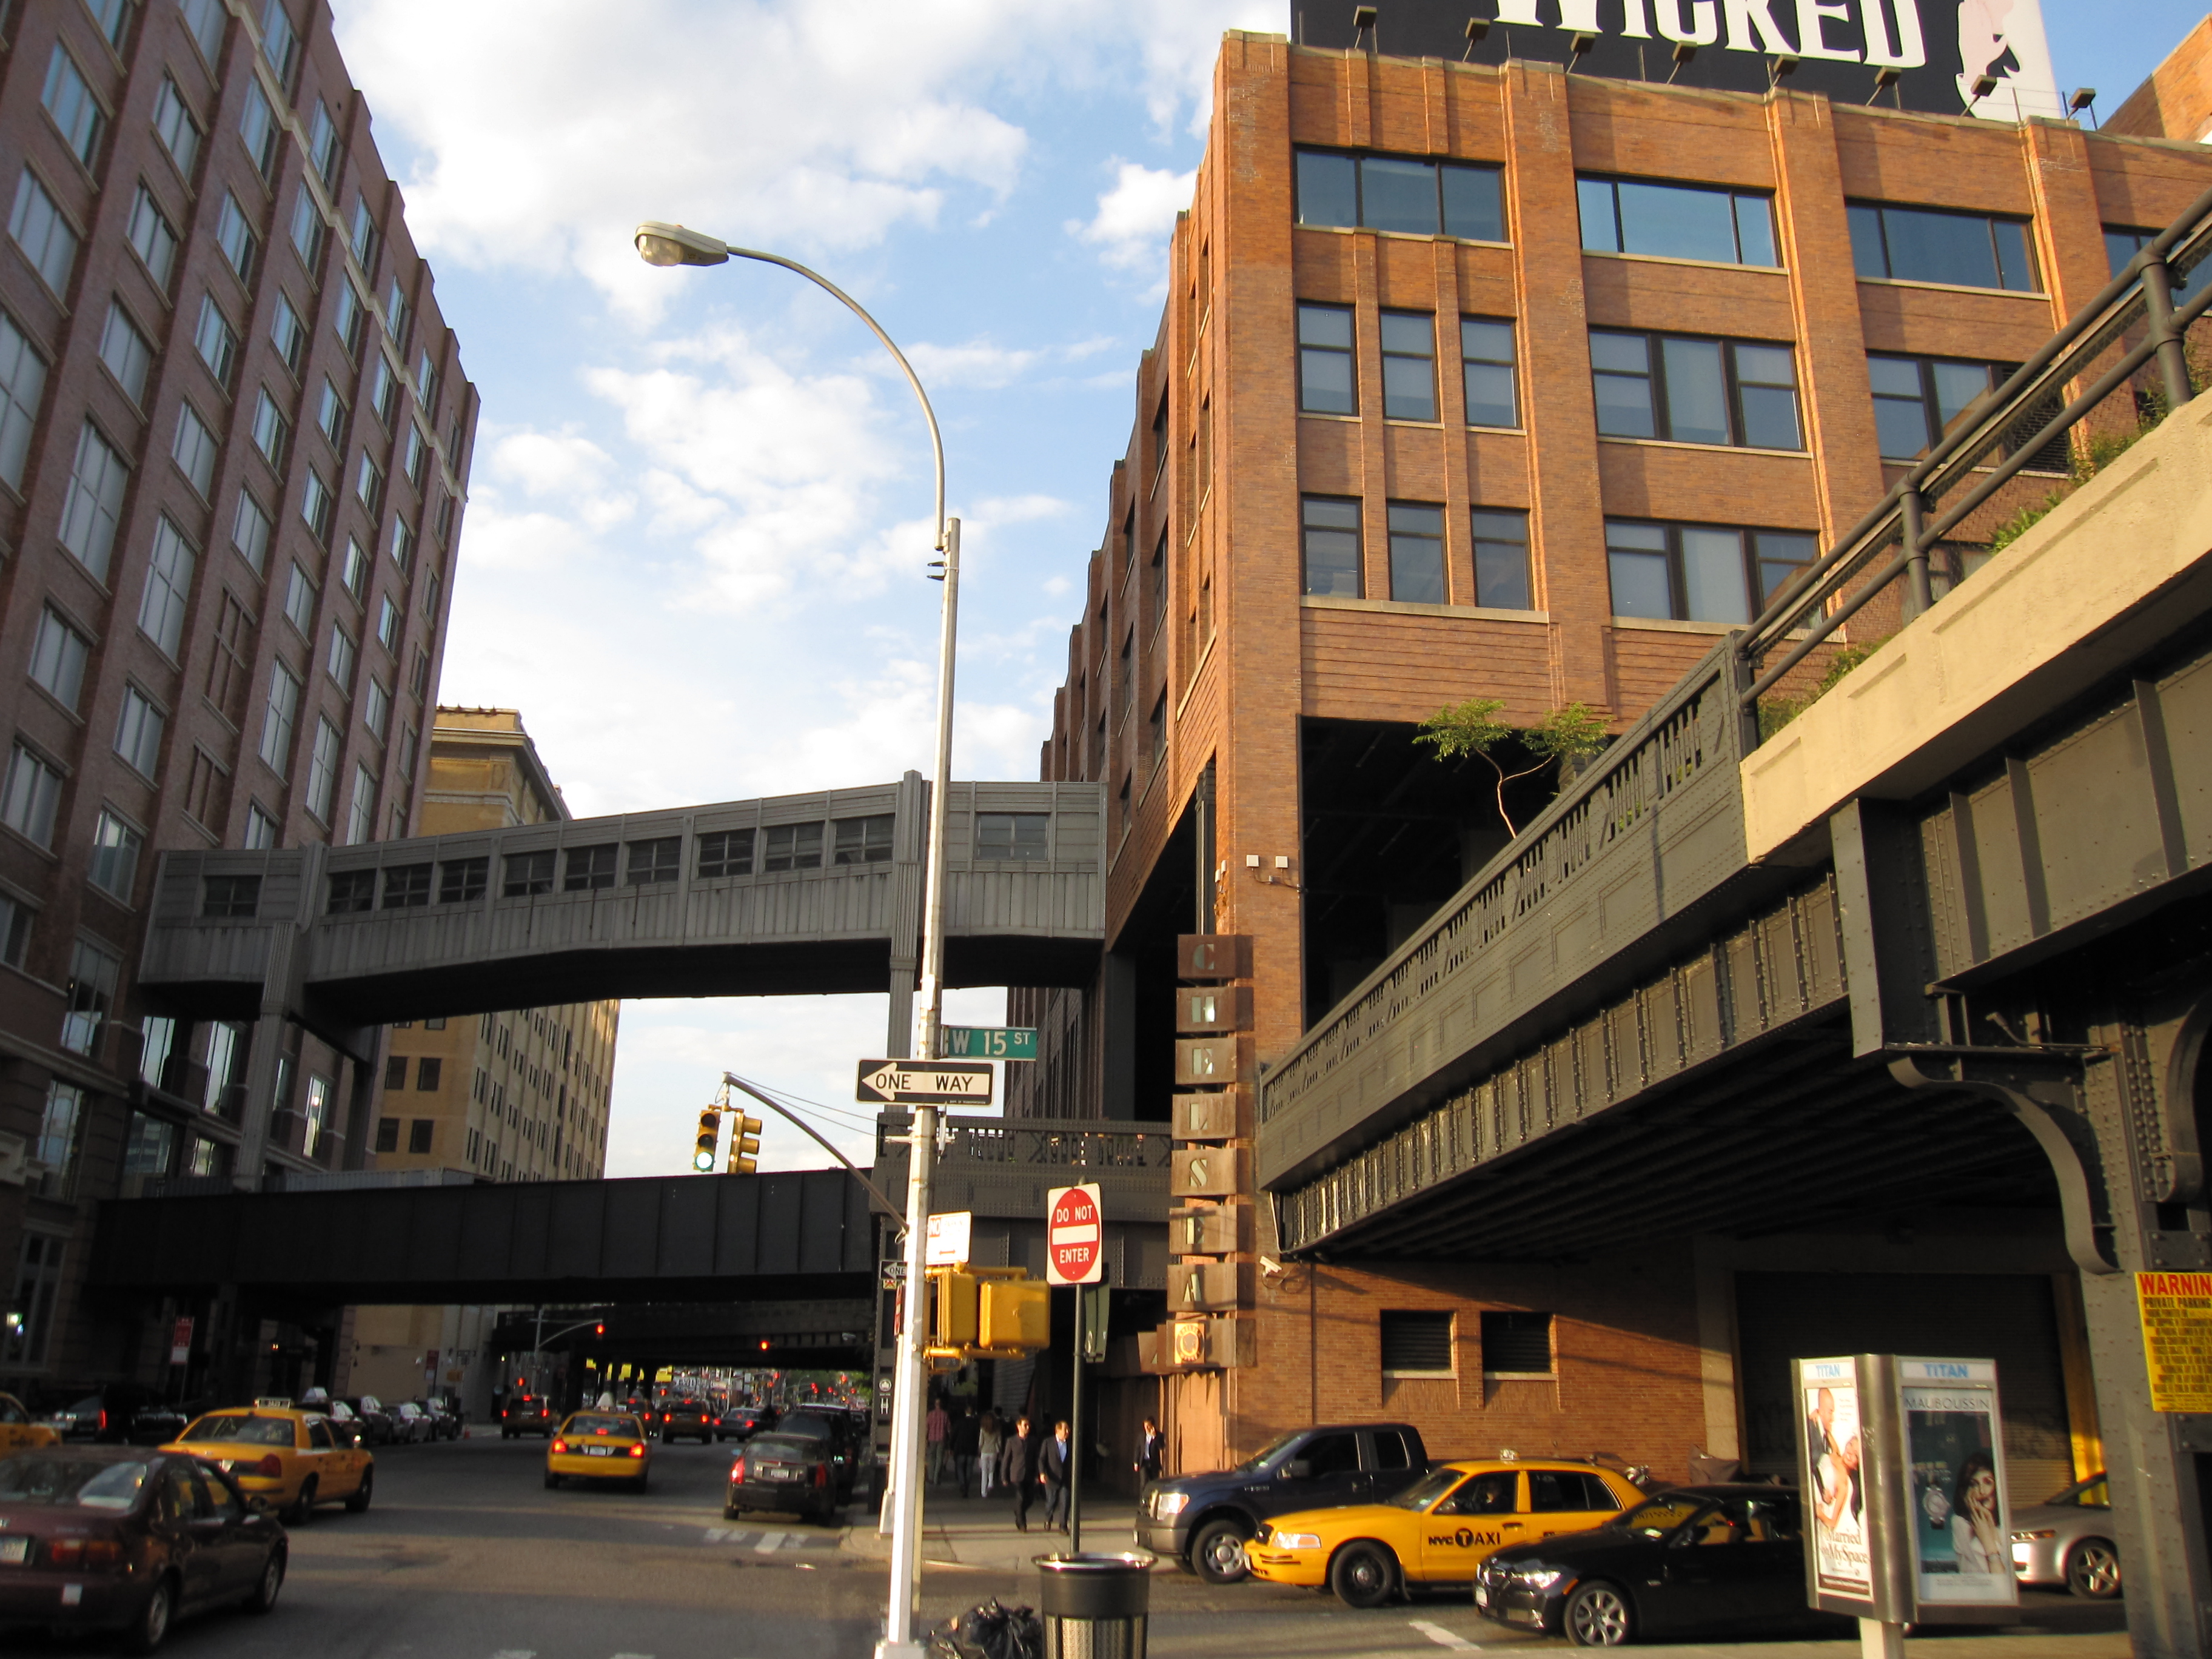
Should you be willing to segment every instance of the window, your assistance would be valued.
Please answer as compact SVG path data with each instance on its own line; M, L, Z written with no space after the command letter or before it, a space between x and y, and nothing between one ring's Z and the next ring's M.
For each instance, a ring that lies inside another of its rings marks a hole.
M1390 598L1401 601L1442 605L1446 602L1443 562L1443 508L1433 506L1395 502L1388 505L1388 529L1390 566Z
M1453 1316L1449 1311L1382 1311L1380 1316L1382 1370L1386 1376L1447 1376L1454 1375Z
M261 758L279 778L286 776L301 690L301 684L281 662L272 664L264 725L258 751Z
M405 441L404 468L410 483L418 489L422 487L430 452L429 439L420 425L410 422Z
M396 274L387 286L385 305L386 337L391 342L403 349L408 330L410 311L401 282Z
M398 377L388 357L380 353L372 367L370 403L379 419L388 427L396 402Z
M511 898L550 894L554 890L555 854L550 849L506 856L503 869L502 897Z
M1600 1478L1577 1470L1528 1470L1530 1510L1535 1513L1608 1513L1619 1510L1620 1503Z
M680 836L629 843L625 885L642 885L676 882L680 877L682 842Z
M416 1088L418 1092L434 1092L441 1085L441 1059L435 1057L422 1057L417 1061Z
M895 817L887 814L834 821L833 864L840 866L887 862L891 859Z
M366 764L356 763L345 835L345 845L363 844L374 836L376 779Z
M441 573L434 568L427 574L422 587L423 614L434 623L440 613L441 583Z
M159 288L166 291L171 278L178 242L178 236L143 183L137 190L127 229L127 239Z
M59 1196L67 1194L73 1164L78 1149L83 1118L82 1090L57 1079L51 1082L40 1129L32 1153L32 1159L58 1177L46 1195ZM33 1240L52 1249L58 1271L61 1242L30 1235L25 1240L27 1257ZM47 1310L52 1310L52 1293L49 1287Z
M33 680L72 713L76 710L90 647L89 642L49 605L42 610L28 671Z
M1996 364L1869 353L1868 362L1881 454L1886 459L1909 459L1930 447L1964 410L2006 379L2010 370Z
M271 527L268 515L251 494L241 489L234 508L231 538L234 547L258 575L264 573Z
M357 498L373 517L379 510L384 481L381 470L366 453L360 459L357 473L356 491Z
M195 348L218 383L227 390L237 359L238 338L210 295L204 295L194 333Z
M326 913L333 915L366 913L372 908L376 873L372 869L334 872L330 877Z
M262 877L252 874L212 875L204 878L201 916L206 919L235 920L253 918L257 914Z
M316 425L333 447L343 447L346 406L333 382L326 376L323 381L317 407Z
M1315 1476L1354 1474L1359 1469L1358 1436L1354 1432L1321 1435L1306 1443L1299 1455Z
M165 76L157 98L154 113L154 127L182 175L189 181L194 169L202 134L173 79Z
M356 196L352 216L349 244L356 258L365 270L373 270L378 243L378 231L366 194Z
M257 803L250 804L242 842L247 850L264 850L276 847L280 839L277 825L273 817Z
M21 177L9 224L10 234L35 270L57 296L65 296L77 246L77 237L35 175L27 167Z
M440 885L438 902L445 904L476 902L485 895L489 879L489 860L486 856L443 862L440 866Z
M404 779L411 781L415 775L418 733L413 726L403 726L398 759L399 774Z
M228 18L227 9L222 0L182 0L181 7L188 29L203 56L211 67L218 64Z
M120 52L131 16L131 0L87 0L88 8L106 40Z
M430 351L427 346L418 355L416 374L418 403L424 411L434 413L436 407L439 381L439 373Z
M1667 525L1608 520L1606 526L1613 614L1618 617L1738 623L1748 622L1774 598L1794 574L1815 557L1815 539L1808 533L1689 525Z
M284 605L284 614L303 637L313 637L316 593L314 585L303 567L295 561L289 567Z
M302 494L301 514L318 542L327 545L334 524L335 501L328 484L316 467L311 464L307 469Z
M255 446L272 468L282 470L285 451L289 442L289 422L264 387L258 390L251 434Z
M1856 273L1861 279L1892 279L2033 293L2039 285L2022 222L1989 216L1856 202L1846 204Z
M396 651L398 641L402 613L387 594L380 599L376 637L387 651Z
M1301 149L1295 154L1298 224L1310 226L1366 228L1419 235L1442 234L1469 240L1504 241L1505 228L1499 170L1494 167L1371 155L1361 157Z
M143 404L152 352L151 346L118 301L112 300L103 328L99 350L100 359L133 402ZM40 363L41 381L45 365Z
M370 562L368 556L357 541L349 537L343 562L342 580L345 587L358 600L364 597Z
M301 1111L303 1127L301 1151L302 1157L313 1158L318 1150L328 1115L331 1086L330 1079L311 1073Z
M1433 319L1426 313L1383 312L1379 319L1385 418L1430 422L1437 418L1435 374L1435 340Z
M41 100L72 153L88 169L94 165L105 115L70 55L58 41L52 51Z
M1498 609L1532 610L1526 514L1474 508L1470 516L1478 606Z
M357 357L363 340L368 308L349 278L342 283L334 315L334 327L349 357Z
M380 1116L377 1126L374 1150L381 1154L397 1152L400 1120L389 1116ZM385 1085L387 1089L404 1085L404 1060L395 1057L387 1062L387 1074ZM393 1067L398 1068L398 1084L394 1083L390 1074Z
M1461 331L1466 420L1472 426L1512 428L1518 426L1515 374L1516 355L1513 322L1508 320L1462 318Z
M1583 251L1771 267L1777 264L1769 198L1719 188L1632 180L1583 177L1577 181Z
M416 542L415 534L404 520L394 518L390 547L391 557L404 574L411 569Z
M706 833L698 836L698 860L696 874L699 878L711 878L751 874L755 831L750 829Z
M1349 415L1357 413L1356 374L1353 354L1352 311L1349 307L1299 304L1298 310L1300 409L1306 412Z
M369 681L364 700L364 723L380 742L387 738L392 701L392 692L372 677Z
M769 826L766 829L763 872L772 872L821 868L822 860L823 826L818 823Z
M410 1121L409 1152L414 1155L427 1155L432 1152L435 1120L416 1119ZM423 1061L424 1066L432 1069L434 1076L439 1062L434 1059ZM434 1088L434 1083L422 1086Z
M567 851L563 884L563 891L595 890L612 888L615 884L618 848L612 844L572 849Z
M180 659L181 637L196 562L196 554L166 514L157 520L138 616L139 629L172 660Z
M113 1004L120 969L119 959L104 948L82 937L75 943L61 1036L62 1047L82 1056L93 1054Z
M981 812L975 817L975 858L979 860L1021 861L1047 861L1049 857L1049 813Z
M354 640L343 627L333 627L326 669L330 677L343 688L349 690L357 653Z
M179 404L179 417L172 444L172 458L198 495L204 499L211 495L217 455L217 440L189 403Z
M33 349L28 339L4 313L0 313L0 478L11 487L20 486L47 371L46 361Z
M259 241L235 198L226 192L217 226L216 240L228 261L242 282L251 282Z
M296 60L298 44L297 34L281 0L266 0L262 15L262 52L281 83L288 83Z
M312 278L319 267L329 228L308 189L303 184L296 194L290 227L291 241Z
M390 868L385 870L381 908L386 909L427 906L431 901L433 866L428 863Z
M240 120L240 135L258 172L265 178L270 174L276 156L278 129L274 113L258 81L247 78L246 94Z
M2160 234L2155 230L2108 226L2103 227L2103 238L2107 254L2110 276L2117 278L2135 255ZM2202 262L2185 274L2173 270L2169 264L2171 294L2177 306L2193 292L2195 284L2209 268Z
M125 686L113 742L114 752L149 781L156 776L161 747L167 718L136 686Z
M95 823L87 875L91 884L126 905L131 902L137 863L143 842L141 834L109 809L103 807Z
M1589 336L1599 433L1607 436L1662 439L1681 442L1785 449L1802 448L1791 349L1787 346L1594 330Z
M1360 507L1355 501L1307 496L1302 501L1302 532L1304 594L1317 596L1360 597L1362 591L1360 551Z
M1480 1317L1484 1376L1552 1376L1553 1370L1551 1313L1519 1311L1485 1311Z
M326 824L331 821L334 794L337 778L342 738L338 729L325 718L319 715L307 781L307 807L315 817Z
M310 124L309 152L311 161L327 189L336 190L342 154L337 130L325 104L318 98Z
M270 337L281 357L295 375L299 373L303 359L306 339L306 326L289 299L281 290L276 295L271 314Z

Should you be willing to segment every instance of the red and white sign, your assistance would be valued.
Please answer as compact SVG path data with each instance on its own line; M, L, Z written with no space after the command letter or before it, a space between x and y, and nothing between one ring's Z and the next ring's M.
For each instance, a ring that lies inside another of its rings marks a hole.
M173 1365L183 1365L189 1363L194 1326L194 1320L191 1316L179 1317L174 1323L169 1364Z
M1048 1196L1047 1272L1048 1282L1056 1285L1096 1284L1103 1279L1104 1256L1101 1201L1098 1185L1085 1184L1050 1190Z

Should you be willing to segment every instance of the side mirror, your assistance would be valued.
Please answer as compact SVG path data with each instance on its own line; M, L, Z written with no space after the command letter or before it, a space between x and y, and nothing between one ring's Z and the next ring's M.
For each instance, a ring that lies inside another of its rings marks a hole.
M1305 1459L1291 1459L1284 1465L1278 1478L1284 1480L1293 1481L1307 1480L1312 1478L1313 1471L1311 1462Z

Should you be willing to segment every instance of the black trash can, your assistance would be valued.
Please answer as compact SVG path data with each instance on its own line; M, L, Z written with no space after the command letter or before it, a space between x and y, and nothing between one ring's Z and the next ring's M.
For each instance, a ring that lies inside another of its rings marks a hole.
M1044 1632L1044 1659L1146 1659L1150 1571L1157 1558L1147 1553L1121 1553L1036 1557L1042 1579L1039 1608Z

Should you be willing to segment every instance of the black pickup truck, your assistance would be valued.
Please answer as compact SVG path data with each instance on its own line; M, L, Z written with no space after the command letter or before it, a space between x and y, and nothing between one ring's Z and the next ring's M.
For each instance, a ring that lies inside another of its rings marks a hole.
M1180 1561L1206 1582L1228 1584L1247 1575L1243 1547L1262 1520L1292 1510L1386 1501L1431 1467L1419 1433L1408 1424L1323 1425L1283 1434L1237 1468L1219 1472L1173 1476L1146 1483L1139 1495L1134 1535L1138 1547Z

